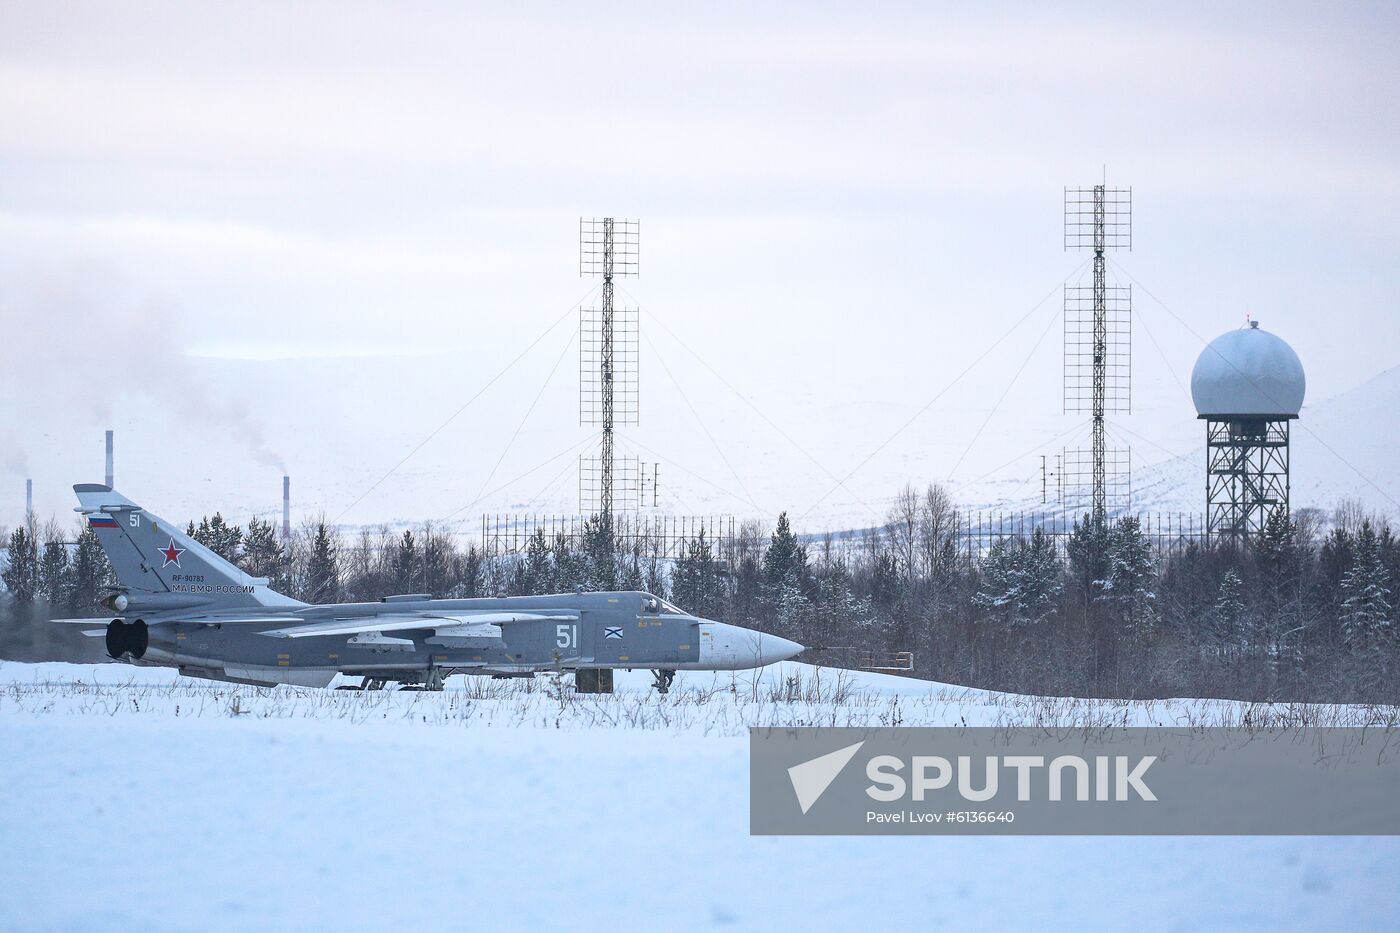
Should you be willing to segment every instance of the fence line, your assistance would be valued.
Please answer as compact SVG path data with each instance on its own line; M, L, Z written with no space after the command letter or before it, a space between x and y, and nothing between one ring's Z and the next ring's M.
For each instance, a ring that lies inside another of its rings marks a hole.
M1083 523L1084 517L1061 512L1040 512L1028 510L957 512L955 525L947 534L954 542L958 552L970 559L982 556L997 542L1004 539L1028 539L1038 530L1051 539L1062 554L1077 522ZM1192 542L1204 543L1207 537L1204 513L1176 512L1141 512L1127 516L1110 516L1110 522L1122 517L1138 518L1143 535L1159 553L1170 553ZM827 550L849 554L870 550L872 539L888 544L889 536L886 527L876 527L825 534L805 534L799 536L811 552Z
M734 556L739 522L732 516L620 515L613 516L612 533L615 551L619 553L639 552L642 556L673 560L684 555L693 541L704 535L716 560L728 561ZM574 547L582 542L591 516L536 514L487 514L482 517L481 539L483 553L495 556L525 553L535 535L542 533L546 543L551 544L561 538Z
M954 532L959 551L971 558L980 556L999 540L1010 538L1029 538L1038 530L1052 539L1061 550L1073 533L1075 525L1084 520L1062 512L1042 513L1031 511L992 512L981 511L962 515ZM1203 543L1207 535L1204 514L1183 512L1142 512L1129 516L1138 519L1143 535L1158 552L1170 552L1185 546L1189 542Z

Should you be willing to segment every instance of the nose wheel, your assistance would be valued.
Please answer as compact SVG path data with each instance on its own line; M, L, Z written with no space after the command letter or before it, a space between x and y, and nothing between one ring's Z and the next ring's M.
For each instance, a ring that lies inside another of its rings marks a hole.
M668 693L676 675L676 671L669 669L653 670L654 682L653 686L662 697Z

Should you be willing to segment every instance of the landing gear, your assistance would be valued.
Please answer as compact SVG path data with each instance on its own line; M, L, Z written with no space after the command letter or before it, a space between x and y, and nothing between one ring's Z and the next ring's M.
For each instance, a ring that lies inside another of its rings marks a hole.
M405 691L430 692L441 692L444 688L446 674L442 668L430 667L426 673L424 682L412 684L405 683L401 685L400 690Z
M575 694L610 694L614 692L613 669L580 669L575 672Z
M363 677L360 684L347 684L336 687L337 690L363 691L374 690L383 690L387 682L381 678L368 677Z
M653 686L661 696L667 695L676 675L676 671L668 669L653 670L654 680Z

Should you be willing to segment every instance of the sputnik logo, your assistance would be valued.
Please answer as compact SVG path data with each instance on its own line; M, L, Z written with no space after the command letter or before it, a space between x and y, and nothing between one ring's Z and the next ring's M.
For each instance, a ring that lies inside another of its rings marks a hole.
M862 741L788 768L788 773L802 812L805 815L835 780L853 757L865 743Z
M172 536L167 547L156 549L164 556L164 563L162 567L167 567L173 563L177 568L180 568L180 555L184 553L186 549L175 546Z

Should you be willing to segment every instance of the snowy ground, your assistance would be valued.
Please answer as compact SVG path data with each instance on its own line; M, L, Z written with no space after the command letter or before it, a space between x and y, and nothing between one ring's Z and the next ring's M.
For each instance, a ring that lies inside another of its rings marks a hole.
M647 693L645 674L625 675L614 697L562 697L548 682L473 682L441 694L269 690L173 679L168 672L126 665L0 664L0 892L0 929L377 928L415 924L477 928L827 929L1043 927L1085 929L1376 929L1400 924L1400 840L1385 838L755 838L748 835L746 726L753 724L1225 723L1245 717L1352 724L1394 713L1345 707L1263 707L1194 700L1114 703L1009 696L873 675L845 676L787 663L756 677L685 674L665 701Z

